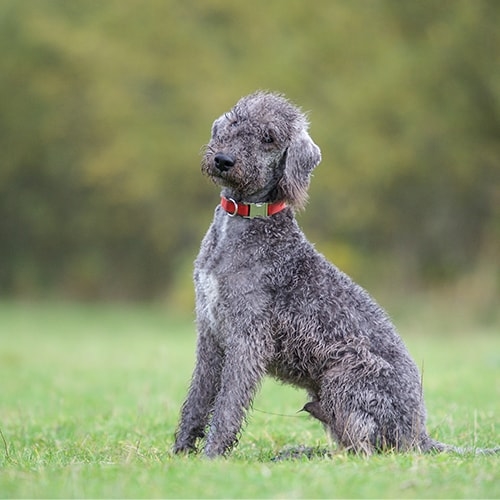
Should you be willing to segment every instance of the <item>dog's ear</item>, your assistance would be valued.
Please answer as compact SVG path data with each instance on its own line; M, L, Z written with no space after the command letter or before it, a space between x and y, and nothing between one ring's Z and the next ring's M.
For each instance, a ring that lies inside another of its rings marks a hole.
M314 143L305 129L302 129L293 140L285 153L284 161L285 163L283 174L280 183L280 187L283 193L285 200L293 207L297 209L303 208L307 200L307 190L309 186L311 171L321 162L321 155L320 148Z

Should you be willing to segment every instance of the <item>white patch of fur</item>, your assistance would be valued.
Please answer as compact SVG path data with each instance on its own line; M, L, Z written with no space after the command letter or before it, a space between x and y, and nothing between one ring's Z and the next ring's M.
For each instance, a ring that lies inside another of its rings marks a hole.
M200 297L204 306L204 313L209 322L210 325L213 329L217 324L217 322L215 314L219 297L218 282L215 275L200 268L198 275L198 282Z

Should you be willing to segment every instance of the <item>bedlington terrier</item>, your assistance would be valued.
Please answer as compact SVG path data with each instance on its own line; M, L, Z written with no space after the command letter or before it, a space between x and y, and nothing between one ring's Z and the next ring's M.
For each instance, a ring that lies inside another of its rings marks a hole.
M213 123L211 139L203 155L201 171L222 188L222 197L195 264L196 311L198 332L196 364L176 434L174 453L196 451L198 439L205 438L204 454L210 458L225 454L236 444L245 416L263 377L267 374L307 391L310 400L303 408L321 421L342 448L364 455L386 450L444 451L450 447L432 439L426 432L426 417L419 371L388 317L367 292L317 252L298 226L293 214L305 205L311 173L321 160L320 149L308 135L308 121L302 112L281 95L267 92L257 92L243 98L229 111Z

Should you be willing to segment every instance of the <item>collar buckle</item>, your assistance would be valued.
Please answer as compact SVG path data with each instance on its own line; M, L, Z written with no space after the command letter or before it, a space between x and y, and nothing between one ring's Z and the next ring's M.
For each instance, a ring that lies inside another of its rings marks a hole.
M267 203L253 203L248 205L249 209L248 215L244 216L246 218L264 217L268 217L268 208L269 204Z

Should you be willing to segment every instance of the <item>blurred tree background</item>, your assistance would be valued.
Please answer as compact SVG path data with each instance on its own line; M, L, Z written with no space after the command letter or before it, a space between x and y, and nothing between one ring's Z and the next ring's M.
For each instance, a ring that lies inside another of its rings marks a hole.
M395 287L417 288L475 282L470 276L480 276L480 291L495 301L499 293L500 201L500 3L496 0L251 0L0 0L0 295L20 297L56 296L83 299L140 300L181 296L190 286L191 264L218 200L218 190L199 174L200 147L208 141L211 123L240 97L257 89L280 90L310 113L311 134L324 154L311 185L311 203L299 217L305 232L324 254L364 284L386 283Z

